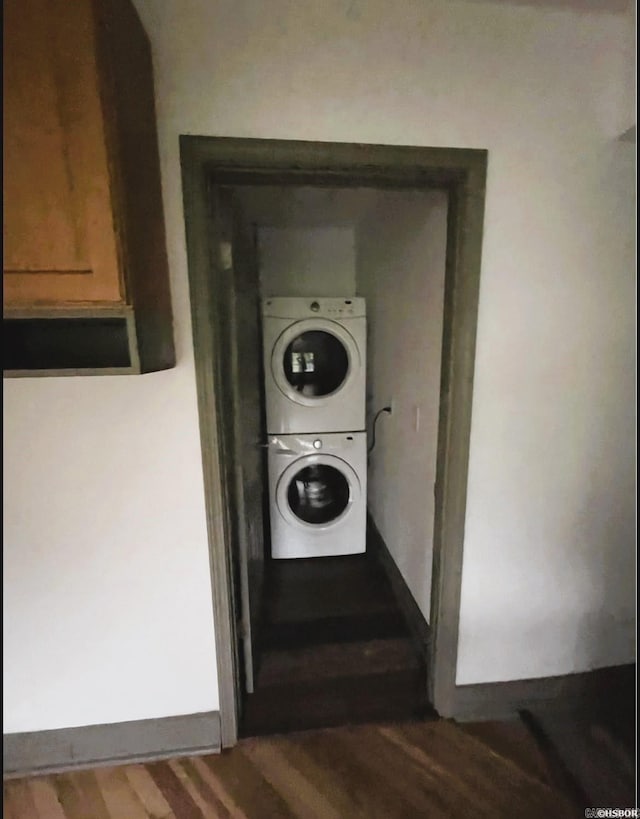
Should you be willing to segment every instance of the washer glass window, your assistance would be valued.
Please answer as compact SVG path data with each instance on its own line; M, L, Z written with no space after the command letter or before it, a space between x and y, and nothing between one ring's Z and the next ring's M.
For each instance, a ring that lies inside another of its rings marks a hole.
M287 346L284 353L283 368L286 379L294 390L306 396L325 396L337 391L346 379L349 371L349 356L343 343L331 333L320 330L309 330L298 335Z
M312 524L327 524L338 518L346 509L350 500L350 490L349 483L343 473L334 467L324 464L314 464L303 468L295 474L289 484L287 495L288 504L293 513L304 522Z

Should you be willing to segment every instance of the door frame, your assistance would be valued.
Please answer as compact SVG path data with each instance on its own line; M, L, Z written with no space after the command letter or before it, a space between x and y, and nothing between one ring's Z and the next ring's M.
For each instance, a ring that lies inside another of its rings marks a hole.
M211 186L274 184L411 189L440 188L448 192L444 312L436 477L435 486L424 489L435 494L435 508L430 622L431 638L428 648L428 697L442 717L455 715L456 671L474 368L486 178L488 155L487 150L237 138L181 135L180 144L192 324L213 602L222 747L233 746L237 740L240 703L238 639L239 601L234 600L232 556L228 536L229 507L222 477L225 471L221 434L221 413L230 405L217 380L216 358L222 346L215 320L216 281L222 273L212 234Z

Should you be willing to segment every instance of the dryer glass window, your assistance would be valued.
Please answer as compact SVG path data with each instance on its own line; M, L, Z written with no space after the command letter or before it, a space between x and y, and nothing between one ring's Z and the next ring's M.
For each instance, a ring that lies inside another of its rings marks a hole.
M338 518L344 511L348 505L350 498L350 489L348 481L338 469L324 464L315 464L302 469L294 476L289 485L288 492L288 503L293 513L304 522L312 524L327 524Z
M314 330L301 333L287 347L284 354L283 368L287 380L295 390L306 396L324 396L334 392L343 384L348 374L349 362L348 354L342 342L329 332Z

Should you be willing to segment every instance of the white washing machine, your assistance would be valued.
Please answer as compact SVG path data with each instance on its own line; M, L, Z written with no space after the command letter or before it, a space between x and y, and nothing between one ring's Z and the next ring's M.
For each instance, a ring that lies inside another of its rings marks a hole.
M304 558L354 554L364 552L366 545L366 504L367 444L365 432L296 435L270 435L268 439L268 459L271 539L271 553L273 558Z
M366 346L366 308L364 298L333 298L271 297L262 302L266 420L268 433L279 434L365 430Z

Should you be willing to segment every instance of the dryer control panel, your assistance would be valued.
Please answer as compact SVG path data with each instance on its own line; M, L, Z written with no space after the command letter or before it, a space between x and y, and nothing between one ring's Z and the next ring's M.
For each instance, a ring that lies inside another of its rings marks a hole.
M277 318L298 319L314 317L323 317L337 319L362 318L366 316L365 298L355 297L334 298L271 297L262 301L262 315Z
M350 317L354 315L354 309L352 300L344 299L336 303L332 300L326 305L324 314L330 317L334 317L338 316L343 317ZM313 304L317 304L317 301L311 304L311 308L313 311Z

